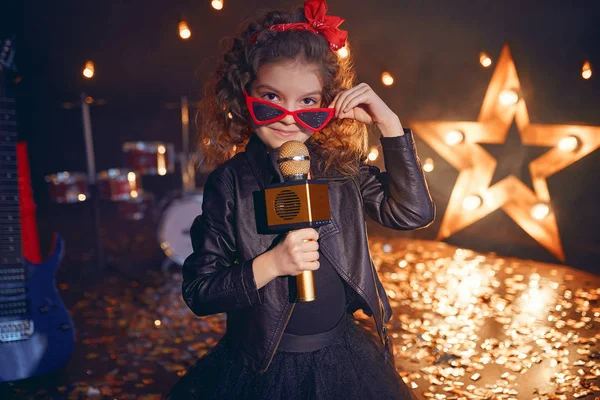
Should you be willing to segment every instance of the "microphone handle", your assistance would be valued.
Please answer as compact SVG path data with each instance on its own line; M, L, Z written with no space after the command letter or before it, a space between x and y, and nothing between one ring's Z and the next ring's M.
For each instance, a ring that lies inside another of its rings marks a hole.
M297 289L298 299L299 302L308 302L313 301L316 299L314 279L314 275L313 271L304 271L296 276Z

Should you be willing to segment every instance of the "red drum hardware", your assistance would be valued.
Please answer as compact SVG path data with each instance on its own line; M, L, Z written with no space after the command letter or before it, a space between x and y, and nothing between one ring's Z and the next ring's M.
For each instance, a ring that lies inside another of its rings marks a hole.
M133 221L138 221L144 219L149 216L153 216L155 200L153 195L149 193L142 193L136 198L132 198L128 200L118 202L117 206L119 215L128 220Z
M126 164L129 169L136 171L143 175L158 175L162 176L168 173L174 173L175 155L173 144L160 142L124 142L123 149L126 155Z
M141 193L141 186L136 172L130 170L118 169L115 168L100 172L97 176L98 190L100 198L112 201L125 201L138 198Z
M179 264L193 251L189 234L189 230L195 217L202 213L202 192L195 188L195 169L189 159L189 121L187 97L182 96L181 101L182 141L182 154L176 155L173 143L153 141L132 141L123 143L122 148L125 155L125 168L113 168L96 174L89 107L85 100L85 93L81 93L82 110L88 174L63 172L46 177L50 187L50 193L53 200L59 203L75 203L93 197L94 230L96 241L96 257L99 268L103 268L104 262L103 250L100 242L99 227L100 200L106 200L102 205L102 210L112 216L115 211L126 221L139 221L154 222L159 220L156 210L161 209L158 233L160 245L167 258L163 266L174 263ZM171 191L171 195L163 196L159 193L169 189L169 182L164 176L175 172L176 161L181 165L182 190ZM123 228L132 227L138 224L125 224ZM158 198L162 199L157 207L155 202ZM142 189L142 178L147 192Z
M57 203L76 203L84 201L89 197L89 191L88 180L86 174L78 172L74 172L62 171L45 177L45 180L48 184L50 198Z

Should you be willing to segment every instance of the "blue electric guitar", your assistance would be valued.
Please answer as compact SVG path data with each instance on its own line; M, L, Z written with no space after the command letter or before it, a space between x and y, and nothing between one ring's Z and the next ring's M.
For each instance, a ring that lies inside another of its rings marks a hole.
M74 331L71 319L55 287L55 274L63 254L62 239L56 234L51 255L45 262L41 263L34 204L31 192L29 169L25 145L17 142L15 99L10 93L9 76L13 70L14 48L13 40L0 41L0 57L0 382L14 381L48 373L65 364L72 354L74 343Z

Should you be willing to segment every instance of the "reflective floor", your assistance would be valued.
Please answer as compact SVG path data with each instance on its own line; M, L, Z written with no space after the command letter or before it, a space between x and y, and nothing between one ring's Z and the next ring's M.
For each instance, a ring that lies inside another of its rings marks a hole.
M600 337L600 277L566 267L478 253L439 242L371 236L372 255L394 310L390 326L398 371L421 399L565 399L599 397L600 353L597 342ZM101 234L107 262L103 271L98 271L93 261L93 236L90 225L81 223L87 215L82 207L79 217L73 218L74 209L65 212L69 217L60 222L50 219L45 224L61 231L67 245L65 259L57 277L57 284L74 320L77 339L74 355L66 366L50 375L0 386L0 398L5 399L160 399L194 361L212 347L223 333L225 325L224 315L197 318L187 309L180 296L181 275L177 266L164 264L165 259L156 241L156 222L150 218L133 221L103 219ZM366 318L359 311L357 319Z

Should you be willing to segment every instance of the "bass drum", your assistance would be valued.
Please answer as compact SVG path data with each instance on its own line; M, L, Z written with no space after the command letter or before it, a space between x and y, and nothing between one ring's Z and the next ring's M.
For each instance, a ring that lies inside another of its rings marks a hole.
M202 213L202 206L203 196L201 192L194 192L172 197L163 204L161 217L158 230L158 238L161 248L169 259L179 265L183 265L184 260L193 252L190 235L190 228L195 218Z

